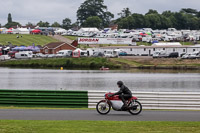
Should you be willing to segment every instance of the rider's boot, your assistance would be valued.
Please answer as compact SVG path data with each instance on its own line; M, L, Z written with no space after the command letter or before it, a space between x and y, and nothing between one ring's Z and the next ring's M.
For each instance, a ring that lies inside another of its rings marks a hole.
M121 106L121 110L128 110L128 106L125 99L122 97L121 98L122 102L124 103L122 107Z

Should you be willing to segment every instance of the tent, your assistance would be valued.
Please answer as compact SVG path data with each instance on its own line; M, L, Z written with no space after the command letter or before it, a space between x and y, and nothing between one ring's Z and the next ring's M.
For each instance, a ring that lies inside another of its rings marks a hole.
M27 51L40 52L40 48L36 46L29 46L24 49Z
M14 48L11 49L14 51L25 51L26 50L26 46L22 46L18 47L18 46Z
M20 30L18 29L13 29L12 32L14 34L19 34Z
M26 28L18 28L19 32L19 34L30 34L30 31Z
M12 33L13 32L12 29L8 29L7 31L6 29L6 33Z
M98 32L100 31L96 28L82 28L77 32Z
M41 30L37 29L33 30L30 32L33 33L37 34L41 33Z
M62 33L60 34L65 33L68 31L64 29L58 29L60 30L56 30L55 33L57 34Z
M141 33L139 34L143 36L147 35L149 35L145 33Z

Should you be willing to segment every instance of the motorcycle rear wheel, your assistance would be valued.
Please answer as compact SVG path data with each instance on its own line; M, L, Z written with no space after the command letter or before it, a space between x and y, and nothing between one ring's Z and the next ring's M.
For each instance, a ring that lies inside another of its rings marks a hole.
M140 102L138 101L134 101L130 102L128 106L129 106L129 110L128 110L130 114L135 115L136 115L140 114L142 110L142 106Z
M107 104L107 101L103 100L101 101L99 101L96 106L96 109L99 114L104 115L108 114L110 112L111 106L108 102Z

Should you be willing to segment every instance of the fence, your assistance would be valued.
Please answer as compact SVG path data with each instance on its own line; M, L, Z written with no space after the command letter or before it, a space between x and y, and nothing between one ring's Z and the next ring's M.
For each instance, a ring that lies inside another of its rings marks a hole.
M138 97L138 100L142 103L143 107L143 109L172 109L177 110L175 109L194 110L200 110L200 93L182 92L134 92L134 96ZM91 108L95 108L97 102L102 99L104 98L105 91L89 91L88 94L88 107Z
M107 91L55 91L35 90L0 90L0 106L29 106L34 107L32 106L41 107L56 107L77 108L95 108L98 101L104 99L104 95ZM134 93L133 95L137 97L142 104L143 105L143 109L170 109L177 110L175 109L194 110L200 110L200 93L194 92L133 92Z
M88 100L87 91L47 91L41 90L43 91L37 90L0 90L0 105L3 106L26 106L49 107L58 107L77 108L87 108L88 106Z

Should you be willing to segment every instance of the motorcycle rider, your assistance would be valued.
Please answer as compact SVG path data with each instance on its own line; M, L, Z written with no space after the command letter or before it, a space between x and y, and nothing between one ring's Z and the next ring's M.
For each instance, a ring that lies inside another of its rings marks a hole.
M128 108L128 106L126 102L126 100L127 100L132 97L132 92L127 88L129 87L126 87L122 81L118 81L117 84L120 89L119 91L109 96L111 97L115 95L119 95L119 98L122 100L123 104L122 108L120 109L124 110Z

